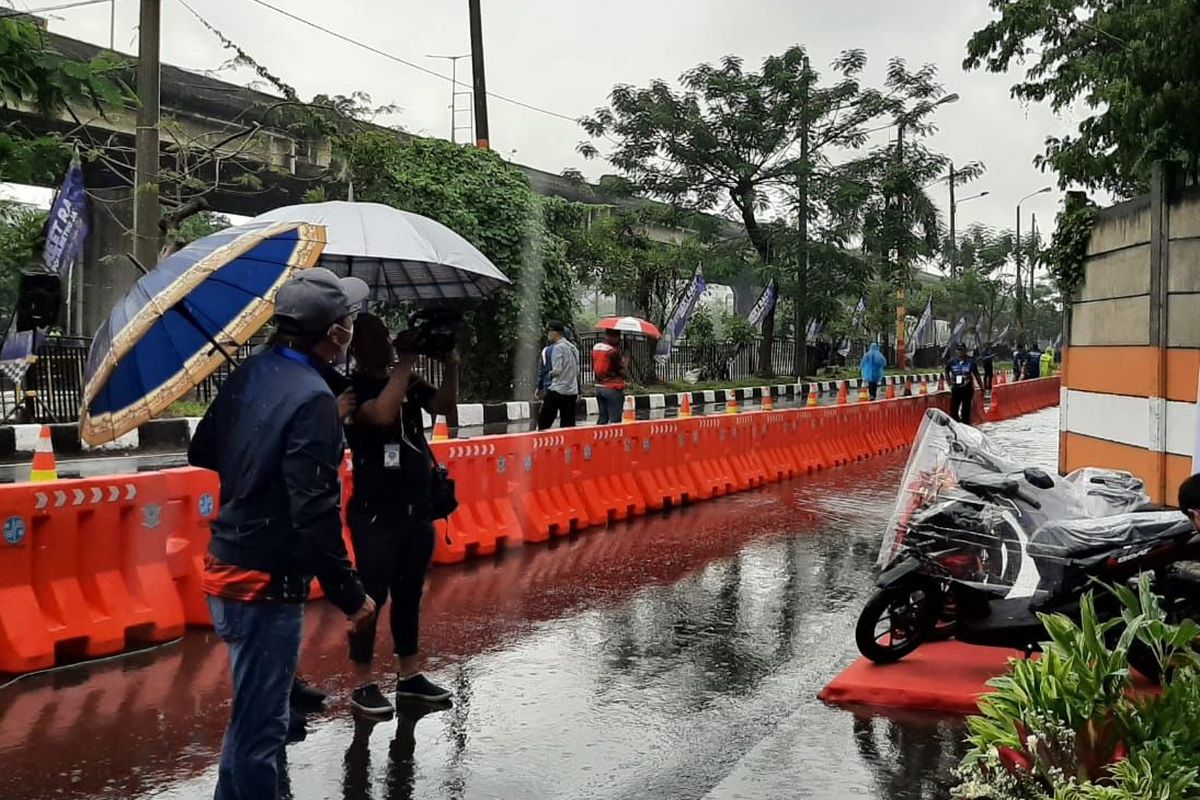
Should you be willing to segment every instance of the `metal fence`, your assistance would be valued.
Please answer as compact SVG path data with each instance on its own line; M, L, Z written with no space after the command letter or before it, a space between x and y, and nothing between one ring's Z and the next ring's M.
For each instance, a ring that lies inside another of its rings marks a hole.
M0 372L0 417L6 421L71 422L78 419L90 339L74 337L49 337L38 352L38 359L26 376L23 388L18 386ZM738 381L750 379L759 373L758 362L761 339L741 346L730 342L701 345L683 342L674 346L666 363L657 363L654 357L656 341L626 337L624 345L632 357L632 380L641 385L698 381ZM828 344L809 345L808 360L810 373L828 364L857 365L861 349L843 358ZM590 351L602 336L596 332L581 333L576 343L580 350L581 382L586 389L595 383ZM796 342L776 339L770 353L775 375L788 376L793 372ZM196 388L189 399L210 402L234 368L225 362ZM445 369L440 362L422 356L416 364L416 370L436 385L440 384ZM940 362L942 352L931 350L914 357L914 365L923 366ZM238 363L249 357L262 341L255 341L238 349L235 357Z

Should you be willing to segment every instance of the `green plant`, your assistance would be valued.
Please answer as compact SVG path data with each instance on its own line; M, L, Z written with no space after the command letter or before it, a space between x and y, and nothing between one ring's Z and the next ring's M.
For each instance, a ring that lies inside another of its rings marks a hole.
M743 346L753 343L758 333L754 326L742 315L732 314L724 314L721 320L721 326L726 340L735 344Z
M1098 213L1096 206L1082 194L1070 193L1066 199L1063 211L1057 216L1055 232L1050 245L1044 253L1044 259L1048 264L1063 298L1069 298L1084 279L1087 249Z
M493 152L456 146L445 141L421 139L402 141L389 131L347 133L342 142L359 199L380 202L430 217L453 229L477 247L513 282L513 288L485 300L468 312L459 343L463 358L463 394L482 400L505 399L532 393L538 347L548 322L553 319L571 321L577 306L576 276L566 260L567 242L549 228L547 204L532 192L524 175Z
M714 323L711 312L707 309L702 308L697 310L688 324L685 334L688 343L697 346L710 346L716 344L717 340Z
M1200 732L1194 722L1200 715L1200 674L1193 646L1200 629L1194 622L1170 623L1154 594L1148 577L1143 577L1135 591L1123 586L1112 590L1122 607L1122 617L1099 621L1092 592L1083 598L1079 623L1061 615L1042 615L1049 638L1039 659L1013 660L1009 673L988 683L993 690L979 702L981 715L968 720L970 750L962 762L956 797L996 800L1115 800L1119 798L1200 798ZM1172 667L1160 696L1131 696L1130 649L1144 646L1160 664Z

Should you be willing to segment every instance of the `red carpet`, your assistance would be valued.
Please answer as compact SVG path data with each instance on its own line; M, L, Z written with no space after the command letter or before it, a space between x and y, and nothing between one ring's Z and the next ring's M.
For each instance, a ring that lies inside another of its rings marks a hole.
M1021 656L1020 652L1007 649L972 646L953 641L926 644L899 662L888 665L878 665L860 657L820 692L819 699L829 703L843 705L862 705L930 710L967 714L975 713L977 698L987 691L986 681L1005 672L1008 658Z
M831 704L928 710L964 714L977 713L977 699L988 690L987 681L1006 672L1008 659L1021 657L1020 651L970 645L951 640L924 645L902 660L891 665L879 665L860 657L821 691L817 698ZM1133 692L1158 692L1158 687L1135 672Z

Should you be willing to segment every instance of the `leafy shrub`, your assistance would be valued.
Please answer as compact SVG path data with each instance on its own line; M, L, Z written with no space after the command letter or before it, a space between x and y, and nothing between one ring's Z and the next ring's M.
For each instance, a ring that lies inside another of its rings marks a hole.
M1113 588L1123 607L1122 618L1100 622L1091 592L1082 599L1080 623L1058 614L1041 616L1049 637L1040 659L1011 661L1009 673L988 683L994 690L979 701L981 715L968 720L970 750L960 766L961 784L955 789L955 797L994 800L1091 800L1200 798L1200 673L1192 645L1200 634L1200 627L1190 620L1171 624L1150 588L1149 578L1143 578L1136 592L1124 587ZM1129 652L1134 647L1144 648L1167 672L1161 695L1133 696Z

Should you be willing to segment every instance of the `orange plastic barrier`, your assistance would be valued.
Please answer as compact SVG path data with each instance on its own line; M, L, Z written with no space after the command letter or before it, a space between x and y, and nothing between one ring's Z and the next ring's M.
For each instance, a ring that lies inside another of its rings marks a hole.
M164 507L164 518L169 534L166 544L168 565L182 604L185 621L190 625L211 625L210 614L201 589L204 557L210 538L210 523L219 509L219 481L215 472L193 468L182 468L162 471L167 489L168 500Z
M1060 401L1061 379L1059 375L1046 378L1035 379L1010 383L994 384L992 392L992 402L986 416L986 420L995 422L1012 418L1057 405Z
M432 447L435 455L448 470L455 481L459 507L447 522L437 522L437 540L435 545L434 562L439 564L456 563L476 555L490 555L505 546L516 545L523 541L522 528L511 499L510 480L514 458L511 453L501 452L501 445L492 439L475 441L438 443Z
M4 539L0 544L0 672L20 673L48 667L65 660L103 656L121 652L129 642L161 642L180 636L184 627L183 609L167 563L166 542L169 532L164 520L166 481L161 473L38 483L0 486L0 513L3 517Z

